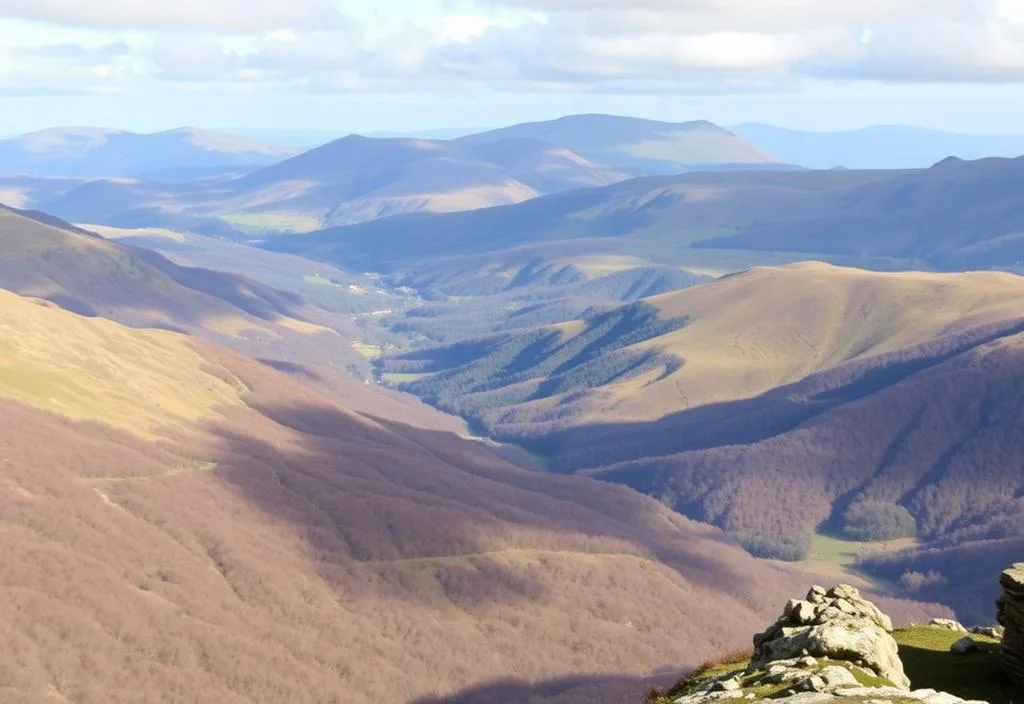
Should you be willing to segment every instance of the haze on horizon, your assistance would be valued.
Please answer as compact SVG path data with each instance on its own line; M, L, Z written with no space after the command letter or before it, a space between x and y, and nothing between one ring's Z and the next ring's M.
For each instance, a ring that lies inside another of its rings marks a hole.
M0 97L5 103L0 135L63 125L92 125L151 131L189 125L207 128L403 132L449 128L484 128L575 113L604 112L675 121L706 119L725 125L756 121L803 129L850 129L875 124L906 124L968 132L1013 132L1024 101L1024 0L876 0L839 4L829 0L793 0L783 5L765 0L371 0L361 3L326 0L183 0L168 5L132 0L0 0Z

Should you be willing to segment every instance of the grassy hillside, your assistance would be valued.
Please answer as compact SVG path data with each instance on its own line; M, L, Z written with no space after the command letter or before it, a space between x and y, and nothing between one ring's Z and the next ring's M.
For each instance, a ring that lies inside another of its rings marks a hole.
M0 493L7 508L0 517L0 550L4 563L5 618L0 659L2 697L13 702L53 697L83 702L163 702L170 690L180 702L364 702L437 696L511 676L529 681L610 673L638 677L662 666L679 667L738 644L784 595L800 589L793 576L753 560L714 529L692 523L627 489L580 478L539 475L508 464L477 443L429 430L352 410L381 392L357 383L346 388L343 405L266 366L173 333L132 330L4 294L0 317L21 332L4 333L3 364L22 380L35 364L58 376L47 389L0 383ZM160 418L180 421L155 445L143 427ZM117 388L105 387L103 365L117 370Z

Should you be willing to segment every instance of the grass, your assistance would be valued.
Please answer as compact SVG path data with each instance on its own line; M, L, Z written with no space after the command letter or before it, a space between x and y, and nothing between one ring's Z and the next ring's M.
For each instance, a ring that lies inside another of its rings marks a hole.
M980 636L972 636L980 646L980 652L964 655L952 653L950 647L965 635L945 629L925 626L916 626L896 631L894 636L900 646L900 655L913 689L933 689L970 700L981 700L994 704L1012 704L1019 695L1003 674L999 661L1000 643L996 640ZM696 691L702 684L734 673L738 675L746 693L753 693L757 699L768 699L786 689L789 684L756 687L752 677L746 679L742 674L749 663L749 653L734 653L707 663L666 693L649 699L652 704L667 704L681 696ZM855 668L850 669L863 687L891 686L890 682L864 673ZM864 701L863 696L835 700L839 702ZM848 666L848 662L819 662Z
M209 363L195 351L187 337L162 331L131 329L103 319L83 317L0 290L0 396L77 420L95 420L150 438L158 427L178 425L212 415L218 406L241 404L241 392L237 387L207 371Z
M267 213L240 213L219 215L220 219L246 234L253 234L257 235L275 232L302 233L315 231L322 227L322 218L302 213L286 212L269 212Z
M360 341L356 341L351 345L354 350L368 359L373 360L380 358L382 354L380 345L376 345Z
M424 373L384 373L381 378L384 383L397 385L401 384L414 382L430 376L430 374Z
M869 553L892 552L911 547L917 542L912 538L884 541L858 542L819 533L813 537L810 551L804 560L792 564L805 573L826 577L834 580L851 582L863 586L885 586L882 582L875 577L859 570L855 566L858 559Z
M1002 672L999 661L1000 646L998 641L980 636L971 636L980 644L980 652L963 655L950 652L950 645L963 638L964 634L938 628L922 626L897 631L894 635L900 646L900 656L915 689L928 688L948 692L962 698L987 701L991 704L1011 704L1015 701L1020 701L1020 692L1015 690Z

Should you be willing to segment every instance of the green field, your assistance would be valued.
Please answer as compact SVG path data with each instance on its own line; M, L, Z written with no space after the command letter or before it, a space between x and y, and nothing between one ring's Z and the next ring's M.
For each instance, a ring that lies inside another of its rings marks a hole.
M301 213L282 212L280 213L241 213L219 215L220 219L231 225L245 234L258 235L270 233L300 233L311 232L322 228L322 218Z
M431 376L430 374L418 373L386 373L381 376L381 380L387 384L397 385L414 382Z

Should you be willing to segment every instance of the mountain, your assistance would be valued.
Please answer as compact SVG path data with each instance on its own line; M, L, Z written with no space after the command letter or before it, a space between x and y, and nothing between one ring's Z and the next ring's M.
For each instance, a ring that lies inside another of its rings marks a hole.
M167 176L174 180L202 174L218 174L253 170L288 157L289 151L231 135L186 128L151 134L138 134L121 130L93 128L54 128L17 137L0 140L0 172L7 174L31 174L50 177L138 177L148 175L157 178Z
M314 230L325 225L351 224L403 213L462 211L520 202L544 193L606 185L627 179L630 175L587 160L563 148L532 140L518 140L475 146L416 139L376 139L352 135L235 179L205 183L165 184L143 181L92 181L43 202L39 207L76 221L128 227L153 226L195 230L210 234L233 230L250 233Z
M449 346L404 353L385 360L383 370L404 375L402 387L443 408L461 413L492 436L520 443L545 456L552 470L584 472L652 494L688 516L726 528L755 553L794 559L802 557L818 527L858 539L895 528L930 543L1024 536L1019 469L1013 459L1024 452L1024 439L1015 409L1024 384L1024 278L1006 273L936 274L868 272L813 263L781 268L761 268L551 327L466 340Z
M260 284L245 277L206 269L178 266L154 251L123 245L43 214L0 208L0 288L48 301L82 315L109 318L130 326L158 328L191 333L249 354L290 362L329 366L364 363L349 347L353 333L349 321L306 304L301 297Z
M476 145L511 139L531 139L562 146L586 158L619 168L659 174L674 173L692 170L725 169L779 168L785 165L778 158L731 132L706 121L671 123L608 115L574 115L550 121L522 124L458 138L455 142Z
M555 195L504 208L442 216L416 215L314 233L301 239L271 241L267 246L328 261L347 261L365 270L396 271L416 262L558 243L563 251L577 247L617 254L636 252L656 257L665 264L730 262L739 252L751 264L811 258L874 269L931 269L1024 268L1024 216L1014 184L1024 177L1024 159L990 159L968 162L951 158L923 171L850 171L702 174L636 179L608 187Z
M967 134L904 126L875 126L857 130L830 132L799 131L758 123L748 123L731 127L731 131L775 155L786 162L816 169L842 167L854 169L895 169L926 168L950 156L971 160L993 157L1016 157L1024 154L1024 135L980 134Z
M129 328L101 317L83 317L42 300L0 291L0 498L0 549L5 563L2 669L12 674L0 686L5 701L160 702L172 691L179 702L364 702L442 696L514 675L525 683L554 678L633 679L632 694L640 696L643 677L660 667L690 667L715 652L734 648L801 579L748 557L721 532L689 521L633 491L583 478L538 474L507 463L483 445L434 428L427 415L412 424L390 418L377 388L350 381L329 395L255 360L174 331ZM612 701L606 691L590 701Z

